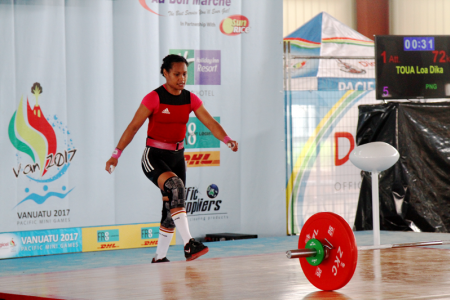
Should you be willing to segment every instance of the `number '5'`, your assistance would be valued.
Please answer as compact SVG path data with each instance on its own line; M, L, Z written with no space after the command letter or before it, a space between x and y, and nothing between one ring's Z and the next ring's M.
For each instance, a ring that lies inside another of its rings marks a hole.
M388 88L388 86L384 86L383 89L383 95L381 96L385 96L389 95Z

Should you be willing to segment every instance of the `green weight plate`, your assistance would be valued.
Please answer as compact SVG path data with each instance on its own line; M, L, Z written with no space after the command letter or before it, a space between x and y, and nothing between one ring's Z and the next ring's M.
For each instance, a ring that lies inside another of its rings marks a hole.
M309 249L313 249L316 250L317 254L316 255L311 257L307 257L306 259L312 266L316 266L320 264L323 260L325 256L324 248L320 241L316 239L311 239L306 243L305 248Z

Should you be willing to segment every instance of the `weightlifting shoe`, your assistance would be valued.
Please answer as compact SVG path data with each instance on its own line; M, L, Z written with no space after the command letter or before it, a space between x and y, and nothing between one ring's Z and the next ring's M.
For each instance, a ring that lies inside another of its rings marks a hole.
M155 258L152 259L152 263L156 263L171 262L165 257L161 259L155 260Z
M203 243L196 241L194 240L196 239L191 238L184 248L186 260L189 261L193 260L205 254L209 251L208 247L203 245Z

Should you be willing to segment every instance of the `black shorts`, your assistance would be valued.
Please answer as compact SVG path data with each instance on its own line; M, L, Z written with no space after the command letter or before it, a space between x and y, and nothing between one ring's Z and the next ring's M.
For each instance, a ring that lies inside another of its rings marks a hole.
M174 172L186 185L186 165L184 155L184 149L176 151L169 150L165 150L147 146L144 151L142 158L141 165L144 173L159 189L158 183L158 179L161 174L165 172ZM167 196L167 192L161 191L163 196Z

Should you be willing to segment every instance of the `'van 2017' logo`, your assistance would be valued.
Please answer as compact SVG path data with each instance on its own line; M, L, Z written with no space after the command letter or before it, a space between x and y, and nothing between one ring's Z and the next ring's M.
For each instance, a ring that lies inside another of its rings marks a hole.
M28 195L21 201L16 206L28 200L32 200L38 204L42 204L50 197L55 196L62 199L68 195L72 190L64 192L68 187L59 185L55 190L55 185L50 185L50 183L55 181L66 173L77 151L73 145L69 130L63 124L55 114L52 119L45 116L38 101L40 96L43 92L42 86L36 82L31 89L32 94L35 96L36 102L32 110L27 96L26 104L24 103L22 95L17 111L14 112L9 122L8 131L9 140L16 149L18 151L16 155L18 162L17 169L13 167L13 171L16 178L23 174L31 180L25 191ZM28 194L31 190L37 188L47 192L44 196L37 193ZM63 139L66 147L62 146L57 141Z
M242 15L232 15L222 21L219 27L220 31L224 34L229 36L233 36L238 35L242 33L248 33L250 28L249 26L249 22L248 18Z

